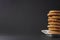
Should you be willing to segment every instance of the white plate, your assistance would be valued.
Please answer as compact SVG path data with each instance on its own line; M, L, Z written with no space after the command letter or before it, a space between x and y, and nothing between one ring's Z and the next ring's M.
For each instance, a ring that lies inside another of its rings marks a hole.
M42 33L47 34L49 33L47 32L51 30L41 30Z
M45 34L49 37L60 38L60 34L49 34L47 33L51 30L41 30L41 32Z
M55 32L50 30L41 30L41 32L43 32L45 34L52 34L54 33L54 35L56 33L58 33L60 36L60 32ZM48 32L54 32L50 33Z

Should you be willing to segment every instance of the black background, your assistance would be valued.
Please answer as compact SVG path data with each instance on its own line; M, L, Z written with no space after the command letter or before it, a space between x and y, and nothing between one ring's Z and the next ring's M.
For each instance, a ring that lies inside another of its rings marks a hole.
M42 29L47 29L47 13L49 12L49 10L54 10L54 9L59 10L60 9L60 1L59 0L0 0L0 33L3 33L4 34L6 33L6 34L15 34L16 35L17 34L17 35L20 35L18 38L22 38L20 40L40 40L41 39L41 40L48 40L49 38L46 37L46 39L45 38L44 36L42 36L43 34L41 32ZM44 38L44 39L43 38ZM52 39L51 39L52 40ZM55 40L55 39L54 40Z

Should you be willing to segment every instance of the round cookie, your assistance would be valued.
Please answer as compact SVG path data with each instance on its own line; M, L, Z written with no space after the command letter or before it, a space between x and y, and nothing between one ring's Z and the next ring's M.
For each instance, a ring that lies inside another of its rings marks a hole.
M48 27L48 30L53 30L51 31L56 30L60 30L60 27Z
M49 17L48 22L60 22L60 19L56 19L50 18Z
M48 12L58 12L56 13L60 12L60 10L51 10Z
M52 16L50 17L47 18L57 19L60 19L60 16Z
M49 16L56 15L60 15L60 10L50 10L48 14L46 15Z
M49 25L46 27L50 28L48 27L60 27L60 26L56 25Z
M48 31L48 34L60 34L60 31Z
M51 18L50 19L49 17L48 22L51 21L60 21L60 20L55 19Z
M60 23L56 22L48 22L49 25L60 25Z
M60 13L50 13L48 14L46 15L48 16L60 16Z

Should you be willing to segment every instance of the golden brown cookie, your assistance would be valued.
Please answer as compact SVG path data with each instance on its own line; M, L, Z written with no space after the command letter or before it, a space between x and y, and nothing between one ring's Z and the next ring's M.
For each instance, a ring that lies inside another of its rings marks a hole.
M49 12L53 13L51 12L58 12L56 13L60 12L60 10L50 10Z
M60 19L60 16L52 16L50 17L47 18L57 19Z
M49 25L46 27L50 28L48 27L60 27L60 26L56 25Z
M60 27L48 27L48 30L60 30Z
M60 16L60 13L50 13L48 14L46 15L48 16Z
M60 15L60 10L50 10L48 14L46 15L49 16L56 15Z
M56 22L48 22L49 25L60 25L60 23Z
M60 34L60 31L48 31L48 34Z
M56 19L50 18L49 17L48 22L60 22L60 19Z

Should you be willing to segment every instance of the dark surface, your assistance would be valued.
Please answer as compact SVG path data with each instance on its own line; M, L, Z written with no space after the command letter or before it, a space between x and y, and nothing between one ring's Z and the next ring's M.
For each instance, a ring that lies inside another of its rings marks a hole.
M46 34L46 36L54 38L60 38L60 34Z
M0 40L60 40L60 38L58 38L48 37L47 35L43 34L32 34L34 35L30 34L24 35L25 34L15 35L9 35L3 34L5 35L1 34L0 35Z
M45 29L47 29L47 14L49 10L54 9L60 9L60 1L58 0L0 0L0 32L2 35L0 37L1 40L9 40L7 39L12 40L58 40L55 38L50 38L41 33L40 30ZM59 38L57 39L59 40ZM4 34L4 35L3 36L3 34ZM5 34L6 34L6 35L5 36ZM9 36L9 34L10 34L10 35ZM13 36L13 34L14 34L14 35ZM1 37L2 37L2 38L1 39ZM5 39L5 37L6 37L6 38Z

